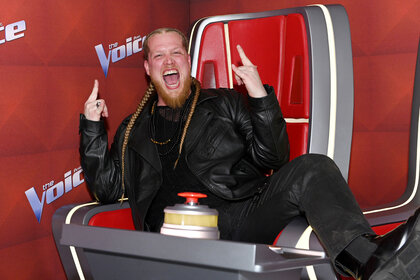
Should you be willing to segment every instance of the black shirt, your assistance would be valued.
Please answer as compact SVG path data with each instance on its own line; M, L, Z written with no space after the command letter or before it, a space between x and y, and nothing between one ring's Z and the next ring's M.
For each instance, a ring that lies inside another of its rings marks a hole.
M193 95L192 94L185 103L184 107L180 109L174 109L164 106L160 106L152 110L153 114L150 123L150 136L156 143L155 144L159 153L162 169L163 182L153 200L146 216L146 223L150 231L159 232L163 223L165 207L184 203L185 199L176 195L181 192L199 192L207 195L207 198L200 199L199 204L208 205L210 208L217 209L227 204L227 202L211 193L190 170L187 164L183 152L180 156L176 168L173 167L178 157L180 140L186 119L188 115L188 108Z

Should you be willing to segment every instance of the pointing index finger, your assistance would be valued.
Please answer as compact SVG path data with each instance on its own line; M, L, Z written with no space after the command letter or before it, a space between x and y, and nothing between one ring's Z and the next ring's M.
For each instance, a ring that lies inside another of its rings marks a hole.
M99 84L98 80L95 79L94 84L93 90L92 91L88 99L88 101L95 101L97 99L98 93Z
M237 49L243 65L246 66L253 66L253 63L249 60L244 51L240 45L237 45Z

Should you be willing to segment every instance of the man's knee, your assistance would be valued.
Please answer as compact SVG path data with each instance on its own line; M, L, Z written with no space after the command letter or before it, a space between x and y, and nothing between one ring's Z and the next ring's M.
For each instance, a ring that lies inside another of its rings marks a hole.
M327 156L322 154L305 154L295 158L291 163L295 162L297 164L302 165L305 169L310 170L317 169L334 172L339 171L339 170L337 166L333 160Z

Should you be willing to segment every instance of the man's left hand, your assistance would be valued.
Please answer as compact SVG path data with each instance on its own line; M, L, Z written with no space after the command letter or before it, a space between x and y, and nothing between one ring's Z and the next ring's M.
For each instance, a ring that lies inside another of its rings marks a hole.
M257 70L257 66L252 63L248 58L240 45L237 45L237 49L242 62L242 66L236 66L232 63L232 69L235 74L235 78L239 86L244 84L248 92L249 96L256 98L263 97L267 95Z

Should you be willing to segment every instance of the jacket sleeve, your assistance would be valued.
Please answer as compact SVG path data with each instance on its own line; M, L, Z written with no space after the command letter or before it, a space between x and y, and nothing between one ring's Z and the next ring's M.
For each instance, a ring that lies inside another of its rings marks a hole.
M238 109L238 121L241 132L245 135L247 148L247 153L257 165L265 169L278 169L289 160L289 142L286 128L286 124L272 86L264 85L268 95L261 98L253 98L248 95L248 108L241 106Z
M116 201L122 196L121 179L120 156L120 140L125 129L124 122L118 129L110 150L108 150L108 136L103 121L92 121L88 120L81 114L79 131L80 135L80 145L79 149L81 160L81 165L83 169L86 182L89 189L93 196L99 201L103 203L111 203Z

